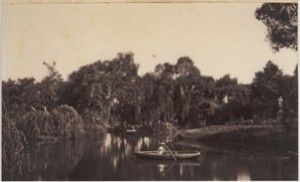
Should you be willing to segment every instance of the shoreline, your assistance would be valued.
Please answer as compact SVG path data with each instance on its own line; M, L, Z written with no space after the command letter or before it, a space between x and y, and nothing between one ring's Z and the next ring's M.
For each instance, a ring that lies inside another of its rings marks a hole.
M185 145L193 147L198 146L198 147L205 146L208 148L222 150L233 150L237 152L252 151L264 153L272 153L281 155L285 155L289 151L293 152L298 153L298 147L297 149L298 139L298 132L293 131L289 134L286 133L283 127L279 126L246 125L217 125L213 126L208 126L203 128L180 130L177 136L180 144L185 143Z
M228 134L238 132L243 132L256 135L267 135L271 134L284 132L284 128L280 126L276 126L256 125L214 125L210 126L206 126L206 127L192 129L180 130L178 136L186 139L197 140L201 140L205 139L219 135Z

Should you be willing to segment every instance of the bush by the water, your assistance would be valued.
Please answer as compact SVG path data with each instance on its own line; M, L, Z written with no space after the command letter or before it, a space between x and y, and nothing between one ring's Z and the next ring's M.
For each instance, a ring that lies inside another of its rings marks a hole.
M74 140L81 137L84 133L84 128L83 126L84 124L81 117L74 108L66 105L63 105L56 108L51 112L53 119L54 122L55 120L56 128L59 136L61 136L66 139L70 139Z
M30 143L40 142L47 143L53 143L65 141L74 141L83 138L95 140L99 139L103 136L105 131L101 125L91 120L83 121L81 117L74 108L66 105L62 105L48 112L47 110L33 110L28 112L24 111L20 112L16 111L5 114L2 118L2 164L3 180L18 180L20 176L22 176L30 171L29 165L29 155L28 151Z
M172 141L177 135L179 131L174 125L168 122L158 123L154 128L154 136L155 134L157 139L158 137L159 142L162 142L167 143Z
M3 116L2 119L2 180L18 180L18 177L24 174L29 172L29 155L26 148L27 142L25 136L22 131L21 131L15 126L15 122L10 119L6 116Z
M79 138L84 133L83 128L83 123L81 118L75 110L71 106L62 105L49 112L45 110L46 111L31 111L21 116L22 117L17 117L17 127L21 129L24 133L26 137L29 141L35 141L46 140L56 142L63 140L74 140Z
M63 105L56 108L49 112L47 111L31 111L21 116L15 115L14 119L18 119L16 121L18 128L23 131L26 137L30 141L35 141L58 142L64 140L76 140L80 138L85 136L89 139L94 139L102 136L105 131L101 125L95 121L94 117L84 116L84 122L82 118L75 109L67 105Z
M91 140L99 140L99 138L102 138L106 132L105 129L106 126L103 126L105 122L103 122L103 118L100 117L97 113L93 112L88 112L83 115L84 125L84 130L87 138Z

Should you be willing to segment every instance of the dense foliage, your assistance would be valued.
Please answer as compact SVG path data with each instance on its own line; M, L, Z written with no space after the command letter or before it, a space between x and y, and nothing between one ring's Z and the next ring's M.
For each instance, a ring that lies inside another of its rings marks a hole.
M98 61L92 64L84 66L70 75L67 81L63 81L52 65L44 63L50 71L49 76L37 83L31 78L20 79L16 81L9 80L3 83L3 112L11 112L15 110L23 114L22 122L17 125L25 134L29 138L34 138L34 133L29 134L37 129L37 125L42 135L56 136L69 135L60 133L57 128L67 124L58 122L63 119L66 123L71 118L70 125L75 125L81 129L102 126L106 127L121 126L128 124L132 125L153 126L162 122L169 122L180 127L197 127L214 124L223 124L231 120L257 119L276 118L278 110L278 99L281 95L284 101L284 109L287 117L297 117L297 70L292 76L283 74L276 64L269 61L262 71L257 72L251 84L239 84L237 80L228 75L216 80L211 77L202 75L191 59L187 57L182 57L178 59L176 64L163 63L156 66L154 72L139 76L137 72L139 67L134 61L132 52L125 54L119 54L114 60ZM70 105L57 107L62 104ZM78 119L72 119L68 114L73 117ZM72 122L76 120L81 122ZM79 114L73 108L77 110Z
M191 59L187 57L180 57L175 65L167 63L157 65L153 73L148 73L142 76L137 75L138 65L134 62L133 53L120 54L111 61L98 61L92 64L84 66L71 74L67 80L63 81L53 66L46 64L50 74L40 82L36 82L33 78L18 79L17 81L10 80L2 82L3 90L2 108L3 132L3 171L5 179L17 179L17 174L26 173L28 157L26 148L29 142L50 142L75 141L81 138L98 141L103 135L106 128L135 126L154 129L155 133L160 135L163 140L170 141L177 131L176 127L187 128L194 128L217 124L275 124L283 124L288 131L291 123L296 122L298 107L297 66L293 75L284 75L277 65L269 61L262 71L256 72L252 84L239 84L237 80L228 75L216 80L211 77L202 75ZM278 97L283 97L283 119L278 119ZM264 122L271 119L273 122Z
M256 18L264 23L268 28L267 38L269 39L272 47L275 51L279 51L279 49L284 48L291 48L297 50L297 37L298 7L296 3L264 3L260 8L256 10Z
M2 117L2 171L3 177L2 175L2 180L18 180L19 175L24 175L24 173L28 173L29 171L28 167L29 155L26 150L27 142L26 138L23 132L18 129L17 128L13 120L12 120L8 117L4 115Z
M44 111L31 111L25 114L20 117L14 119L16 122L17 126L25 135L27 139L31 141L52 140L74 140L80 137L83 133L83 125L81 117L78 114L72 107L62 105L56 108L50 112Z

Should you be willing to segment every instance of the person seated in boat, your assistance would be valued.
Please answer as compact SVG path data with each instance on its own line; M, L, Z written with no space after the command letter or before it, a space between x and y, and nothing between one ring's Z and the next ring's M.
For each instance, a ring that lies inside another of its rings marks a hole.
M162 155L167 153L167 150L165 146L161 145L160 145L157 150L157 153L160 155Z

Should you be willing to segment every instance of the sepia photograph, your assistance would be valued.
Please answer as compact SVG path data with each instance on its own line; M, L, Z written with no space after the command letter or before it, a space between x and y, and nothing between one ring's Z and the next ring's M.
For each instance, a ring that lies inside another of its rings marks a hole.
M8 181L184 181L298 181L298 1L240 0L125 0L2 0L1 5L1 119L2 145L1 180Z

